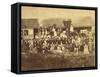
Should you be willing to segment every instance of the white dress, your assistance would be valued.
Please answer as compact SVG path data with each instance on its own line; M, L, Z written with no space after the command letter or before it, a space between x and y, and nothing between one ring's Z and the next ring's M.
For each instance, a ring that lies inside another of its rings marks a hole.
M85 45L84 48L84 54L89 54L89 52L88 45Z

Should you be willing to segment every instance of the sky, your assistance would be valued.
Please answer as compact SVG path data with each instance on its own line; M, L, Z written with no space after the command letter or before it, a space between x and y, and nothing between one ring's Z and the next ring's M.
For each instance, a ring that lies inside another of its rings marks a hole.
M93 10L87 10L73 9L69 9L55 8L50 8L38 7L26 6L22 6L21 9L21 15L22 17L20 18L25 19L29 19L38 18L40 22L45 19L49 19L50 17L50 19L55 18L62 18L68 20L66 19L71 19L73 23L76 23L83 18L87 17L91 17L91 18L94 22L95 18L95 11Z

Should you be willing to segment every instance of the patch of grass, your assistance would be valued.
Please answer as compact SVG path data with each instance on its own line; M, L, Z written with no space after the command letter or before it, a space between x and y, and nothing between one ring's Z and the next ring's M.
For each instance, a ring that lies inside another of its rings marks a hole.
M24 70L33 70L48 69L55 69L64 68L68 68L83 67L89 67L93 66L91 67L95 66L95 57L92 55L84 55L70 56L57 55L51 54L42 54L40 53L36 54L27 54L27 57L24 56L24 54L21 58L22 63L21 61L22 70L26 71Z

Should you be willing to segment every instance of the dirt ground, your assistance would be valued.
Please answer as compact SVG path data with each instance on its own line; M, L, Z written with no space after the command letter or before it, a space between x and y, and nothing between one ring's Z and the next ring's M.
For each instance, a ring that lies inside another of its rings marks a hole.
M79 55L75 56L75 55L70 56L62 55L49 54L33 53L35 54L31 54L23 55L21 57L21 69L22 71L35 70L52 69L68 68L85 67L91 67L95 66L95 56L93 55Z

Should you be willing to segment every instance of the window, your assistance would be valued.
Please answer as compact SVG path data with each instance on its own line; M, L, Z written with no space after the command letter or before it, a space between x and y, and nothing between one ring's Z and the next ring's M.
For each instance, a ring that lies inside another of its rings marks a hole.
M24 34L23 32L24 36L26 36L28 35L28 30L24 30Z

